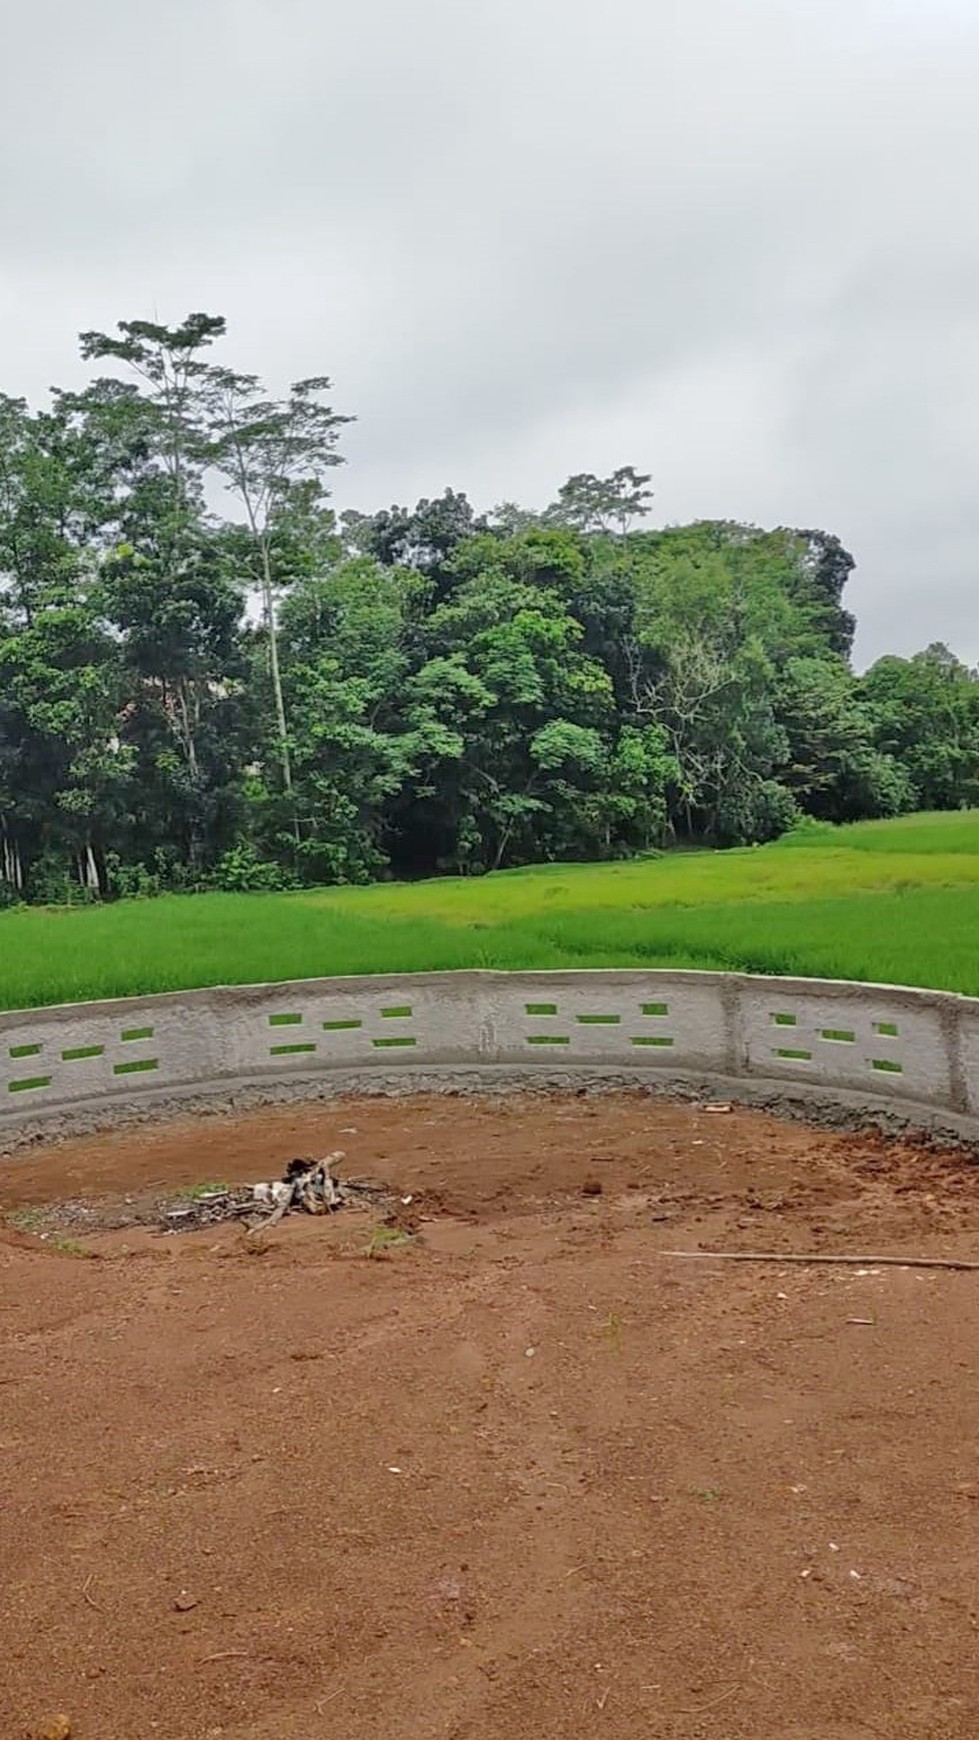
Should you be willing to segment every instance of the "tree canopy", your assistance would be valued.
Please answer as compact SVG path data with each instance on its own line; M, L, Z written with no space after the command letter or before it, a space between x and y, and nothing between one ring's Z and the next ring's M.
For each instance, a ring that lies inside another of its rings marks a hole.
M711 522L650 530L651 477L626 464L607 477L576 473L539 512L508 501L481 515L459 489L371 514L335 511L329 498L347 415L333 409L329 379L312 375L277 398L259 379L214 360L227 338L222 317L194 312L176 327L137 320L81 336L82 356L100 369L80 392L55 392L45 410L0 395L0 901L94 898L194 887L272 887L448 872L471 874L543 860L612 858L684 841L728 845L771 839L806 815L833 822L979 801L979 677L942 645L853 672L854 619L843 603L854 560L831 531Z

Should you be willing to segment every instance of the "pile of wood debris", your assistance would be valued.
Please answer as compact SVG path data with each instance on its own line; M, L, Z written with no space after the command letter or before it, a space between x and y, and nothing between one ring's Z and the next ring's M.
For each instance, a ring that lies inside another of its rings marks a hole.
M390 1195L384 1188L356 1179L339 1180L332 1169L346 1157L338 1151L319 1161L299 1158L289 1161L281 1180L234 1188L217 1187L196 1192L193 1197L170 1205L163 1214L163 1228L171 1233L192 1230L228 1220L238 1220L250 1227L271 1227L289 1213L330 1214L344 1207L373 1208L387 1204Z

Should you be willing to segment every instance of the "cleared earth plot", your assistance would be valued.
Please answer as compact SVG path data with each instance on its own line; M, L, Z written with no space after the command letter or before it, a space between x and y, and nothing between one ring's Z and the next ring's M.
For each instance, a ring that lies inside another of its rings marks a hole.
M46 1723L64 1713L74 1740L308 1740L330 1734L349 1740L497 1740L500 1734L686 1740L969 1740L979 1731L976 1577L979 1414L979 1277L858 1261L846 1267L680 1261L663 1253L681 1248L976 1257L979 1172L967 1155L622 1096L352 1102L161 1126L23 1152L0 1171L0 1444L5 1502L0 1515L2 1732L67 1733ZM156 1230L161 1203L209 1184L268 1179L291 1158L342 1148L350 1171L387 1187L400 1205L380 1238L372 1210L288 1219L262 1236L228 1224L168 1237Z

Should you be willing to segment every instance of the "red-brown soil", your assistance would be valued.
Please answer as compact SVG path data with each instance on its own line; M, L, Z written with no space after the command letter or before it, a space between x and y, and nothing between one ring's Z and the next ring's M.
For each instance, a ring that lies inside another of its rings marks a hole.
M979 1257L979 1167L967 1156L625 1096L373 1100L167 1124L23 1152L0 1170L0 1348L0 1736L21 1736L64 1711L78 1740L630 1740L975 1740L979 1718L979 1272L683 1262L657 1253L697 1247ZM159 1197L196 1183L274 1178L289 1157L346 1149L345 1169L408 1193L413 1240L369 1259L371 1216L294 1217L254 1237L233 1224L168 1238L142 1223Z

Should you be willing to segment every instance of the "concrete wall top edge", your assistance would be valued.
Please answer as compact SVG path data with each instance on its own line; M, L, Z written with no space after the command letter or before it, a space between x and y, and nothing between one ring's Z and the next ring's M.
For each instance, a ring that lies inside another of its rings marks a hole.
M474 968L405 974L336 976L241 985L222 985L63 1004L0 1010L0 1033L26 1022L55 1025L74 1015L99 1016L146 1006L162 1009L205 1008L216 1001L226 1007L249 1008L277 995L315 996L338 992L380 992L410 985L462 992L467 986L573 984L603 983L614 986L628 986L658 981L664 984L714 986L727 984L774 994L829 998L883 996L906 1007L940 1007L953 1004L967 1013L979 1014L979 999L948 991L847 980L831 980L650 967L652 968L512 970Z
M768 990L780 990L784 993L832 998L850 995L866 998L886 997L890 1002L905 1006L942 1006L950 1003L979 1011L979 1000L953 991L856 980L838 980L729 973L713 975L719 980L731 980L748 989L755 987Z
M183 1008L200 1009L217 1002L225 1007L246 1009L274 997L328 995L331 991L349 993L380 993L389 988L393 993L408 986L462 992L467 986L520 983L528 985L601 981L618 985L645 983L653 976L674 983L688 981L715 984L732 975L650 969L511 971L473 968L422 973L336 976L235 985L218 985L165 992L136 994L127 997L0 1010L0 1033L25 1021L40 1025L56 1025L73 1016L107 1016L149 1006L162 1010Z

